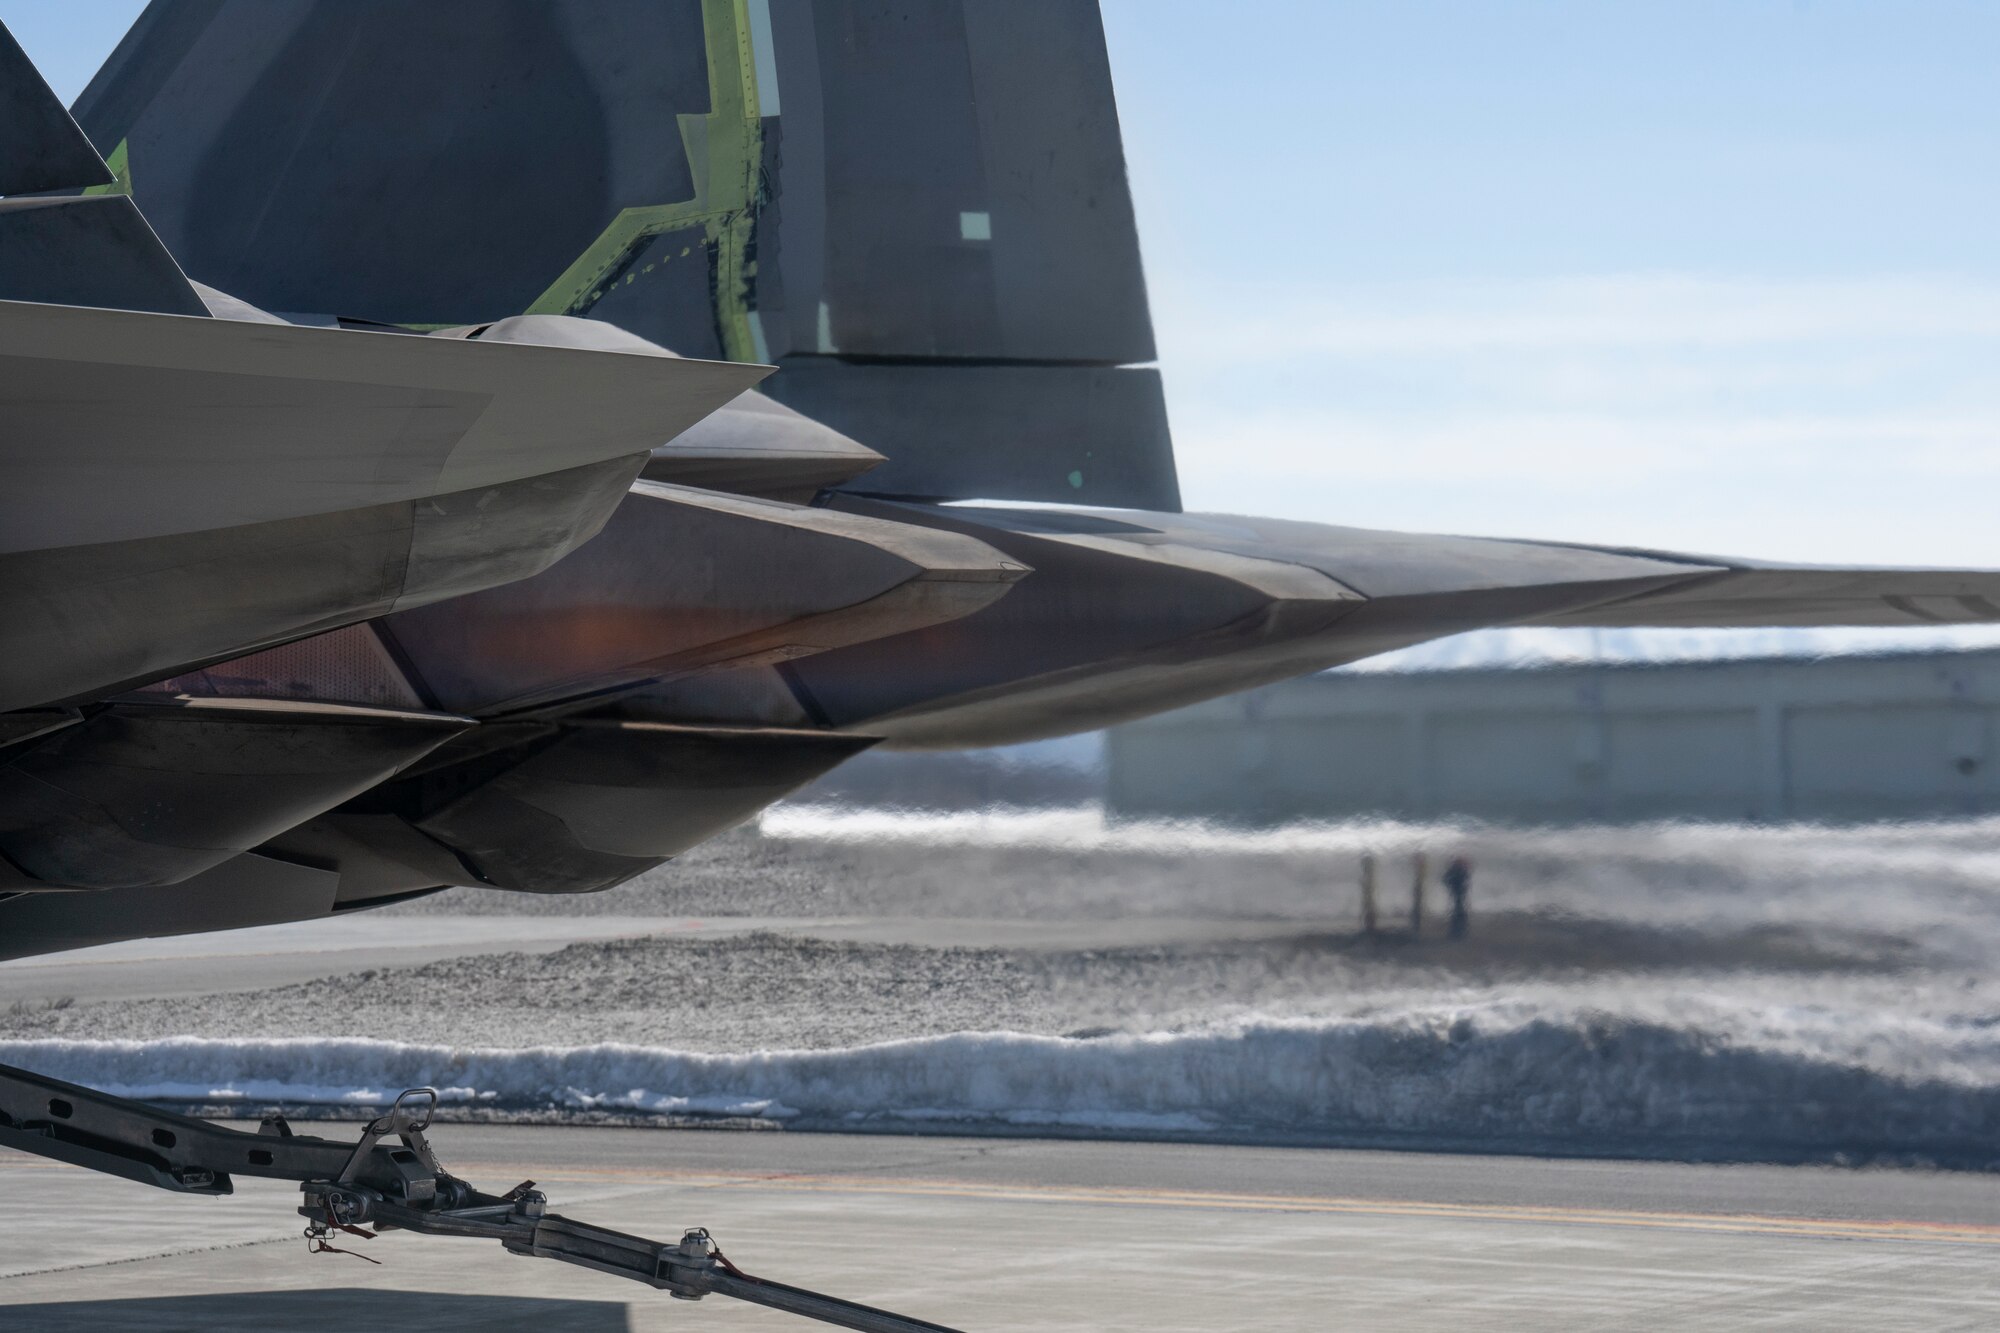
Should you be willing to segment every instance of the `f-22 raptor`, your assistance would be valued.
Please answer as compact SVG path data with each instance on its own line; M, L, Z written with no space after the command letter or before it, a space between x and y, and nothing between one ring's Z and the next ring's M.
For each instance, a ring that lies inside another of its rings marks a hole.
M1431 536L1181 511L1101 23L1090 0L153 0L70 112L0 29L0 737L0 957L363 911L455 885L519 893L592 893L660 865L870 747L979 747L1077 732L1483 626L1921 625L2000 621L2000 572L1823 568L1574 544ZM0 1069L0 1143L177 1191L226 1194L233 1173L297 1180L318 1234L371 1225L485 1238L695 1295L724 1293L861 1329L940 1327L746 1277L699 1230L667 1245L562 1220L533 1189L487 1195L444 1171L423 1137L435 1095L409 1094L352 1144L294 1134L279 1117L247 1135L33 1074Z

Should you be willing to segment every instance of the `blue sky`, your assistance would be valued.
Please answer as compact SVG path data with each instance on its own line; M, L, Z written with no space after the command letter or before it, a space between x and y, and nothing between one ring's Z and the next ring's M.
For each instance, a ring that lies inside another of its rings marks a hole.
M1552 536L1813 560L2000 565L1991 509L2000 476L2000 46L2000 6L1959 3L1348 3L1107 0L1104 5L1183 473L1191 503L1391 527Z
M2000 536L1991 519L2000 463L2000 4L1799 0L1649 3L1230 0L1103 0L1188 505L1386 527L1547 536L1813 560L2000 565ZM0 0L3 17L65 97L74 96L141 5L123 0Z
M65 103L73 101L144 6L143 0L0 0L0 17Z

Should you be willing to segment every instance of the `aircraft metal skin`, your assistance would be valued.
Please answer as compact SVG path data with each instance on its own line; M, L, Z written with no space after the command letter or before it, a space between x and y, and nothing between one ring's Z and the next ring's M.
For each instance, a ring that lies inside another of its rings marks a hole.
M0 959L22 958L138 938L154 938L323 919L337 911L341 873L255 853L238 856L172 886L97 890L84 893L24 892L5 901L6 925L0 932Z
M522 313L565 314L614 325L685 355L778 363L771 396L888 456L858 484L872 493L937 499L994 497L1173 510L1179 498L1101 22L1089 0L989 3L973 0L425 0L155 0L77 102L77 118L191 275L269 311L330 313L422 328L480 323Z
M595 541L536 577L384 618L375 625L422 694L454 712L492 718L602 697L622 688L740 665L780 662L956 620L999 601L1029 569L974 538L865 517L641 481Z
M475 780L461 782L462 767L424 771L349 805L350 812L390 812L458 857L475 883L526 892L592 892L614 886L741 822L874 743L870 737L804 729L693 727L593 718L548 728L496 723L495 732L525 731L521 742L500 755L471 761Z
M886 462L884 455L756 390L748 390L655 448L641 475L648 480L808 504L824 489L850 481ZM599 350L620 350L649 355L674 355L657 345L608 324L547 315L523 315L484 324L437 331L434 336L475 338L485 343L508 342ZM204 292L213 307L218 293Z
M130 198L119 194L76 197L32 197L0 199L0 291L8 300L202 317L210 313L199 293L160 243Z
M6 27L0 24L0 125L8 126L6 155L0 157L0 196L29 194L75 187L96 187L110 184L115 178Z
M10 888L55 883L81 889L146 888L182 882L380 784L474 723L439 714L260 699L166 699L111 703L34 746L0 770L0 857L21 876Z
M309 918L457 885L556 893L604 889L673 857L872 745L957 748L1072 733L1485 625L1909 625L2000 621L2000 572L1830 569L1560 543L1417 535L1180 511L1100 24L1090 0L1004 5L961 0L434 0L154 0L77 105L98 154L79 154L38 78L0 91L27 107L19 159L62 163L67 193L0 209L0 421L10 432L0 520L0 893L0 951L14 956L133 935ZM17 225L52 262L9 266L8 218L70 218Z
M0 958L359 911L456 885L515 892L594 893L661 865L868 748L988 746L1081 731L1486 625L1914 625L2000 622L2000 570L1860 570L1181 512L1100 18L1087 0L153 0L69 115L1 29L0 344ZM241 1136L0 1067L0 1140L185 1193L227 1193L229 1169L305 1182L308 1219L482 1236L693 1295L728 1294L864 1329L940 1328L745 1277L697 1231L672 1248L546 1215L538 1193L485 1196L439 1169L408 1106L390 1112L355 1150L305 1136Z
M252 647L528 576L595 534L658 442L731 400L763 374L760 369L614 351L350 332L231 320L0 301L0 414L9 444L0 517L0 710L97 696Z

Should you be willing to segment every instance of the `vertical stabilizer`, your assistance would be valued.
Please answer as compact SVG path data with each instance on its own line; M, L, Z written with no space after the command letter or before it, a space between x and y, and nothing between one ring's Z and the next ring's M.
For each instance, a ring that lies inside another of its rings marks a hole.
M100 192L118 182L115 176L4 25L0 23L0 196L35 196L0 199L0 300L207 315L206 307L129 197Z
M424 328L484 323L526 312L602 319L685 355L780 363L770 395L888 456L851 488L929 498L1012 498L1174 509L1179 507L1133 215L1102 27L1094 0L322 0L155 0L80 100L77 118L99 148L127 167L135 195L192 276L270 310L347 316Z
M0 26L0 196L100 186L111 183L115 177L2 22Z

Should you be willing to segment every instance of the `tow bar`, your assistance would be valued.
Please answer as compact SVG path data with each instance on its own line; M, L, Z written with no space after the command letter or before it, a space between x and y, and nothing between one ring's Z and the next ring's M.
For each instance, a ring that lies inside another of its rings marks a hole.
M235 1130L0 1064L0 1145L181 1193L231 1194L231 1174L298 1181L307 1238L319 1250L337 1250L327 1239L336 1234L368 1237L383 1229L498 1241L512 1254L556 1259L647 1284L680 1299L695 1300L711 1295L740 1300L865 1333L958 1333L942 1325L748 1275L729 1262L704 1228L691 1228L675 1243L657 1242L568 1219L547 1210L547 1199L528 1182L500 1196L481 1192L442 1169L426 1137L439 1100L434 1088L407 1090L352 1143L296 1134L282 1116L267 1117L256 1134Z

